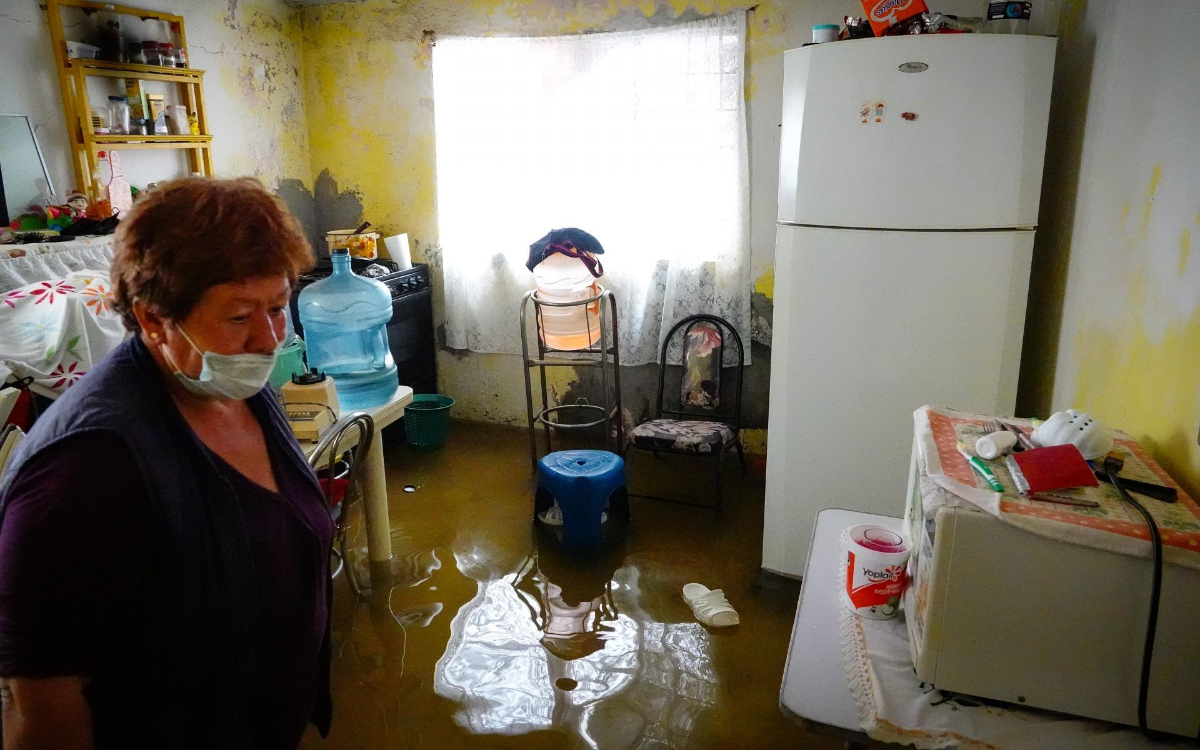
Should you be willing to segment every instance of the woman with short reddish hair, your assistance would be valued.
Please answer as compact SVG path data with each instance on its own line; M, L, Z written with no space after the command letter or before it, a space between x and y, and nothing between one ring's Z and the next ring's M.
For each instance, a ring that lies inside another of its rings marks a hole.
M329 721L329 558L333 528L318 484L270 391L264 389L284 334L291 286L312 261L311 248L285 206L254 180L187 179L164 185L141 200L119 226L112 269L117 307L133 335L55 402L38 421L13 457L0 497L0 680L3 690L3 745L7 750L141 748L295 748L310 720L325 734Z

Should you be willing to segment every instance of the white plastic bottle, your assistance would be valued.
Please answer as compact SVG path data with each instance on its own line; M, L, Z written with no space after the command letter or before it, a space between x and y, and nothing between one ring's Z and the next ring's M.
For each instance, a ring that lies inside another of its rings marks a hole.
M540 306L541 318L540 336L547 347L560 350L579 350L589 348L600 340L600 307L598 301L587 305L564 307ZM533 268L538 301L556 303L573 302L597 296L599 289L588 267L579 259L554 252Z

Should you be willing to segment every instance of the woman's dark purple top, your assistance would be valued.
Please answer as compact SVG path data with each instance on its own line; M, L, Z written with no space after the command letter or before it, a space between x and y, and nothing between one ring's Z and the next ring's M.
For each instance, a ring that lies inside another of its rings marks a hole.
M120 669L137 645L131 642L145 585L164 551L148 517L152 503L129 448L111 437L85 433L68 437L24 466L14 479L4 523L0 530L0 676L92 676ZM257 684L252 687L252 730L256 749L296 749L313 708L318 686L319 655L329 611L324 579L334 529L322 497L305 477L268 442L278 493L258 485L211 452L209 456L239 500L251 549L258 594Z

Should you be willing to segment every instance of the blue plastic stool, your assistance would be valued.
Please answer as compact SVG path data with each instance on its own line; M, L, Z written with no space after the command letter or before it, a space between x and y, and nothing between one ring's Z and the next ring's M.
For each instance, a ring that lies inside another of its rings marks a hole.
M607 541L601 515L607 510L609 521L624 524L628 522L628 499L623 459L612 452L597 450L573 450L550 453L538 462L537 485L534 519L557 502L562 513L563 524L561 541L564 547L595 547Z

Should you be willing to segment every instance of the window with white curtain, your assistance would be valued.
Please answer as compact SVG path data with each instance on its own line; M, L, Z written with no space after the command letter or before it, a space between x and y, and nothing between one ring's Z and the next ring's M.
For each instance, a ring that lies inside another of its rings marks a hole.
M637 31L534 38L438 38L433 57L438 209L445 286L448 346L482 352L519 353L518 309L521 296L533 283L525 264L531 243L553 228L579 227L595 235L605 247L603 284L615 291L619 305L621 362L637 365L657 360L661 338L677 319L701 311L727 318L749 341L748 174L744 95L745 15L740 13L697 22Z

